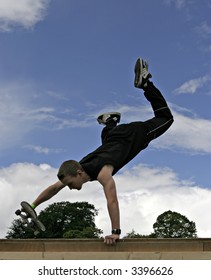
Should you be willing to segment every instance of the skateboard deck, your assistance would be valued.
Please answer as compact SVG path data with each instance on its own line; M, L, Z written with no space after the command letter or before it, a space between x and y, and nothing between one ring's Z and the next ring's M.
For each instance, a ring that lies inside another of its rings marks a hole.
M22 218L22 223L28 227L29 227L33 230L34 234L35 235L36 235L41 231L45 231L45 227L39 219L38 219L36 211L34 210L28 202L24 201L22 201L21 204L21 210L19 209L14 213Z

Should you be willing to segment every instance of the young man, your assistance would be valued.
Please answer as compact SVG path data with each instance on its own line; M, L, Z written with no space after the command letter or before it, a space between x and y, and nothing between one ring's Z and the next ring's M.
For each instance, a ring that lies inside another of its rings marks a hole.
M173 122L173 117L164 98L158 89L148 80L152 77L148 70L148 66L147 62L139 58L135 65L135 77L134 86L144 90L144 94L146 98L151 104L154 114L153 118L143 122L139 121L126 124L117 125L120 121L121 114L116 112L102 114L97 119L99 123L105 125L102 131L102 145L79 161L70 160L62 163L59 169L58 174L59 181L45 189L32 204L33 209L53 196L66 186L73 190L81 190L83 184L89 181L97 180L103 187L107 202L107 206L111 222L111 235L106 236L104 240L105 244L114 244L119 238L121 233L120 224L120 214L115 183L113 175L137 155L141 150L145 149L152 140L158 137L162 134L170 127Z

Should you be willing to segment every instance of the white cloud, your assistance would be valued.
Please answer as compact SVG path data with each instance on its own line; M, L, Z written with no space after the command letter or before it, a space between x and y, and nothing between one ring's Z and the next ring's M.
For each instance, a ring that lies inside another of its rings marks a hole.
M187 3L188 2L190 1L186 0L164 0L164 3L169 6L172 5L176 5L174 6L178 9L180 9L184 8L184 7Z
M2 87L0 89L0 128L1 132L0 143L0 149L4 149L16 144L23 139L28 132L34 129L39 125L45 122L50 122L54 121L53 116L54 109L50 107L34 107L34 101L33 97L34 89L29 85L25 85L13 84L13 85Z
M62 152L62 149L57 148L53 149L52 148L44 147L37 145L26 145L25 148L33 151L40 154L47 154L45 155L52 153L58 153Z
M25 148L35 151L37 153L45 154L49 154L50 150L50 149L46 147L42 147L37 145L29 145L25 146Z
M40 102L39 97L36 92L36 88L32 85L28 84L12 83L10 85L2 86L0 88L0 129L1 133L0 142L0 150L2 150L18 144L23 140L30 131L39 131L39 128L51 130L60 130L72 127L85 127L91 125L88 119L80 120L77 114L70 112L69 113L75 115L72 117L63 113L51 106L40 106L39 103L46 103L50 100L46 101L45 94L42 93L42 102ZM46 149L44 153L48 153Z
M171 128L162 136L156 140L155 148L169 149L173 149L177 148L179 150L188 152L193 154L202 153L200 154L207 153L211 154L211 120L207 119L200 118L193 115L187 116L178 112L173 111L174 118L174 122Z
M129 170L124 169L123 173L115 176L118 193L121 212L121 225L124 235L133 229L137 232L143 234L148 234L153 231L152 226L158 215L169 209L180 213L196 223L199 237L207 237L211 235L210 225L211 221L209 215L203 215L211 212L211 190L203 188L188 180L183 180L176 175L171 169L153 167L142 165L136 165L133 169ZM0 170L0 238L4 237L12 221L16 217L14 213L22 200L32 202L43 189L56 181L56 176L57 170L46 164L38 165L27 163L17 163ZM104 234L110 233L110 222L108 216L105 199L102 188L98 182L88 182L84 187L82 191L70 191L67 187L51 200L41 205L37 208L38 212L46 207L50 204L56 201L87 201L92 204L99 210L99 214L96 219L96 223L98 227L104 230Z
M138 232L145 233L153 232L152 225L156 220L157 216L165 211L170 210L175 211L187 216L192 221L196 222L199 236L209 236L211 232L209 228L210 219L203 217L205 209L211 209L211 190L201 188L191 181L180 179L171 169L165 168L158 168L141 165L139 165L121 175L118 175L117 180L118 189L121 199L120 203L122 208L122 212L124 227L128 229L133 228Z
M122 123L140 120L143 121L153 117L153 113L149 105L143 106L130 106L123 104L115 104L105 107L100 110L91 108L85 108L86 116L81 115L73 110L66 112L66 107L63 108L63 111L57 110L53 107L43 105L39 107L39 99L34 88L28 85L24 86L14 85L10 87L0 88L0 128L1 132L0 143L0 151L15 145L20 145L21 141L26 139L29 132L33 131L37 133L44 129L57 131L59 135L63 129L69 128L88 127L96 124L95 117L104 111L118 111L122 113ZM150 146L161 149L178 149L192 153L211 153L211 120L202 118L186 112L188 110L171 105L170 107L174 108L173 113L175 121L169 130L164 135L153 142ZM29 144L25 141L23 145L27 148L37 152L46 154L59 152L58 148L52 149L45 147L37 146L30 140ZM42 94L42 102L48 103L48 99ZM204 78L203 81L207 80L209 78Z
M38 22L44 18L46 11L46 9L50 1L51 0L35 0L37 1L31 0L0 0L0 31L4 31L5 32L10 31L16 26L21 26L27 29L31 28Z
M209 38L211 35L211 26L205 21L201 23L200 26L196 27L196 29L201 36L205 38Z
M196 92L198 89L203 87L207 82L211 80L211 76L207 75L205 75L205 76L194 79L189 80L184 83L178 88L175 91L176 94L180 94L185 93L192 94L196 93Z
M188 111L187 109L179 107L175 105L171 104L172 112L174 116L174 123L166 133L157 139L151 142L150 147L157 149L170 149L175 150L175 149L187 152L194 154L201 153L211 153L211 120L201 118ZM117 104L114 106L108 106L103 109L106 111L117 111L122 112L122 123L140 120L143 121L153 117L152 109L148 106L131 106L125 105Z

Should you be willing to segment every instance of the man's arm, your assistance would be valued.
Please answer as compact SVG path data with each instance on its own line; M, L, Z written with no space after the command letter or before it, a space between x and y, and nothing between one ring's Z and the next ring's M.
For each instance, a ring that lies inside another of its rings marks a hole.
M111 222L111 225L112 229L120 229L120 214L118 200L117 195L115 182L112 176L113 168L112 166L107 165L102 168L102 169L99 174L97 180L103 185L104 191L107 201L107 206ZM114 244L116 240L120 239L118 234L112 234L110 235L105 237L105 241L104 242L108 244Z
M60 181L59 181L54 184L53 184L48 187L42 192L39 195L36 199L32 204L36 207L40 204L46 201L47 200L48 200L58 193L59 191L65 187L65 185Z

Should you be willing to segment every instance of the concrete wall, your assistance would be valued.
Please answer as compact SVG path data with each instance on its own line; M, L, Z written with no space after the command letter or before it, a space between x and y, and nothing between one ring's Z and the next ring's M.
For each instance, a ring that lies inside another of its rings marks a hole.
M52 260L56 259L59 260L65 259L69 260L74 259L92 260L96 259L101 260L123 260L127 259L136 260L157 260L161 259L166 260L179 260L183 259L188 260L211 260L211 239L125 239L121 240L115 245L111 246L104 244L102 240L88 239L72 239L19 239L21 240L13 239L9 240L3 239L0 242L0 259L8 260L17 259L43 260L41 259Z

